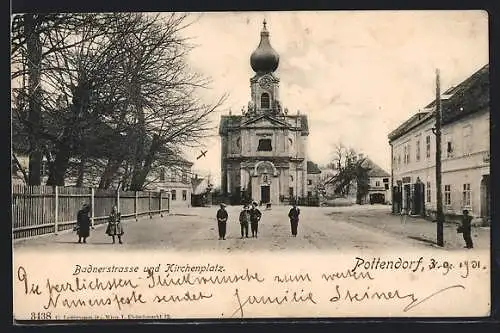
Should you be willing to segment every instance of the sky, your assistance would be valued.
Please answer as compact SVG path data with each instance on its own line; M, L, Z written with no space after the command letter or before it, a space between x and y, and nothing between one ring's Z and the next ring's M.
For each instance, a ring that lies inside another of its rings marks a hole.
M368 156L383 168L390 172L390 148L387 137L389 133L435 98L435 70L440 69L442 91L460 83L488 62L488 17L485 11L339 11L335 12L246 12L194 13L190 18L196 21L182 32L196 46L190 54L188 61L192 69L211 78L211 88L200 92L202 99L211 104L226 92L229 96L226 103L213 116L214 126L218 127L221 114L240 114L242 107L247 105L250 99L250 79L254 74L250 66L250 56L259 43L263 19L267 21L271 44L280 56L280 64L276 73L280 79L280 94L283 107L293 114L298 110L308 116L310 129L308 152L309 159L321 165L332 161L334 144L341 142ZM220 140L216 129L213 136L204 141L204 147L186 151L186 157L194 163L193 170L204 175L211 174L211 178L217 185L220 180ZM208 150L206 157L195 160L202 148Z

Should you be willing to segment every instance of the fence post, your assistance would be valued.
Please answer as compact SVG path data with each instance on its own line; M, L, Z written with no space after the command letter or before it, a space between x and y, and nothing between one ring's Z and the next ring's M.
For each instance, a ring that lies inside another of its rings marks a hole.
M93 228L95 224L95 189L93 188L91 188L91 224Z
M58 232L58 218L59 220L58 213L59 206L58 203L59 198L58 191L58 186L55 186L55 230L54 232L57 236Z
M120 188L118 185L117 194L117 213L120 213Z
M149 216L151 220L152 218L152 208L151 206L152 192L149 191L148 193L149 197L148 199L149 203Z
M160 217L163 217L162 204L162 192L164 191L160 190L159 197L159 209Z
M134 209L135 217L136 222L138 219L138 193L139 192L135 191Z

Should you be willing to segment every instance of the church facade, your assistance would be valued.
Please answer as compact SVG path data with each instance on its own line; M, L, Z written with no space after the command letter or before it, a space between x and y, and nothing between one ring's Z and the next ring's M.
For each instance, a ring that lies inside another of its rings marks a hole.
M311 167L308 174L308 166L316 166L307 160L307 141L309 133L307 116L299 114L289 115L287 109L283 110L279 94L279 79L276 73L279 63L279 55L271 46L265 20L259 45L250 58L250 63L255 74L250 80L251 95L247 110L243 110L241 115L225 115L221 117L219 132L221 139L221 189L224 194L230 197L233 204L251 201L275 204L286 203L299 198L305 198L315 195L314 188L317 169Z

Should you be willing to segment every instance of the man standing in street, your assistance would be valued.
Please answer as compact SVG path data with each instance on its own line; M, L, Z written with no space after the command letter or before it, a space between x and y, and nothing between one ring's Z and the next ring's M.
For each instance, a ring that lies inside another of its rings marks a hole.
M252 208L250 210L250 219L251 225L252 237L258 238L258 224L261 218L262 214L257 207L258 206L257 202L253 202L252 204Z
M473 243L471 235L471 222L472 218L469 214L468 210L463 210L463 214L461 230L462 230L464 240L466 244L465 248L470 249L474 248L473 247Z
M292 236L295 237L297 236L297 230L299 221L300 209L297 207L295 202L294 202L291 209L290 210L288 216L290 220Z
M241 238L243 239L244 237L249 238L248 234L250 218L250 213L248 207L248 205L244 205L243 209L240 213L239 220L241 227Z
M223 203L220 203L220 208L217 212L218 231L219 233L219 240L225 240L227 222L228 218L228 214L225 208L227 206Z

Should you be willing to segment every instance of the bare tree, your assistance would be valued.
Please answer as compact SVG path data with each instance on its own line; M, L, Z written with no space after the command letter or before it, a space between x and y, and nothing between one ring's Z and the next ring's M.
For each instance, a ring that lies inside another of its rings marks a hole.
M142 189L162 147L174 147L178 145L197 145L213 128L208 116L224 103L225 95L212 104L204 104L198 98L197 90L207 88L210 80L190 71L185 58L191 47L179 33L190 24L184 14L172 14L167 17L145 14L116 13L112 14L84 14L48 16L43 18L32 17L41 20L36 34L29 34L30 17L22 17L27 28L21 29L20 20L13 23L20 31L12 37L12 59L18 59L17 54L30 54L33 68L27 71L28 87L18 99L28 101L28 106L17 107L15 112L30 140L30 175L40 175L39 165L43 153L49 162L49 185L63 185L69 173L76 174L77 186L84 183L85 173L99 180L99 187L107 188L120 177L134 189ZM23 66L11 77L26 77ZM21 62L24 66L29 61L21 56ZM39 178L29 182L40 182ZM23 53L24 48L32 51Z
M357 192L357 201L368 192L368 173L369 169L365 164L366 158L361 154L357 153L355 149L347 146L340 142L335 145L333 155L333 161L328 165L335 166L337 173L323 184L323 186L329 185L334 187L334 192L340 195L345 196L349 194L351 190L351 186L355 183Z

